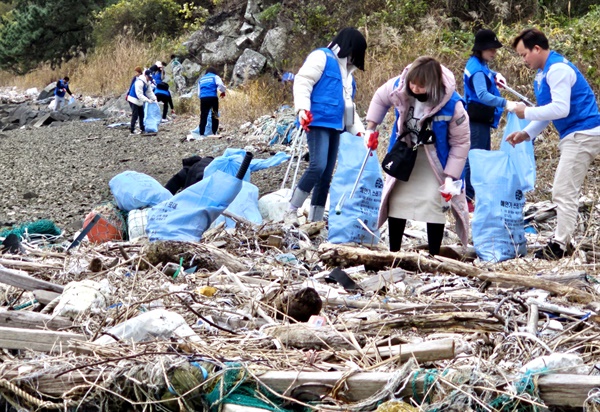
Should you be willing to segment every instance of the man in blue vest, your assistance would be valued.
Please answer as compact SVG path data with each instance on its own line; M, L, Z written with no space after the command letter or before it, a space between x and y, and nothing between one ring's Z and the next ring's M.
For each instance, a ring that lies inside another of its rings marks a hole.
M522 131L511 133L506 140L513 145L535 137L552 121L559 134L560 140L559 146L560 158L555 175L552 193L552 200L557 206L557 224L553 238L546 246L535 253L535 257L552 260L559 259L572 253L571 239L577 223L579 193L585 177L591 164L600 152L600 115L593 91L576 66L554 51L549 49L548 38L538 29L526 29L515 38L512 44L527 66L537 71L534 86L538 107L527 107L519 102L515 111L519 118L533 121Z
M69 88L69 77L65 76L64 78L57 81L56 86L54 91L55 99L55 110L59 110L64 105L65 101L65 93L69 93L70 96L74 96L73 95Z
M217 133L219 125L218 113L219 109L218 93L220 97L225 97L226 88L222 80L218 75L216 69L210 66L206 71L204 76L201 77L198 82L198 96L200 99L200 120L199 129L200 135L204 136L210 133L215 134ZM212 109L212 130L205 131L208 119L208 114Z

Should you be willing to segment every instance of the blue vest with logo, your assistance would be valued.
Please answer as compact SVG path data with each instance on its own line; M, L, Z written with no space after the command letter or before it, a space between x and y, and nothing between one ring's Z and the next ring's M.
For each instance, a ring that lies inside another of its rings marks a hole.
M471 79L474 74L481 71L486 77L486 83L488 92L496 96L502 96L495 83L494 74L485 63L480 61L480 59L475 56L471 56L466 65L463 76L464 84L466 106L468 107L469 102L474 101L483 104L478 98L472 83ZM503 111L502 107L495 107L494 123L490 126L496 128Z
M212 97L217 97L217 91L216 74L212 73L208 73L201 77L198 83L199 91L199 98Z
M576 66L555 51L551 51L542 70L539 70L534 81L534 89L538 106L543 106L552 102L550 88L546 80L547 73L551 66L556 63L565 63L575 71L576 75L576 83L571 87L570 108L568 117L555 120L553 122L560 135L560 140L572 132L588 130L600 126L600 117L594 93L584 77L577 68Z
M338 62L333 52L329 49L325 48L320 48L327 56L325 68L321 77L318 82L314 85L311 97L311 112L313 116L312 126L317 126L331 128L342 131L344 127L343 121L345 104L344 99L343 82Z
M438 158L443 168L445 168L448 160L450 149L448 138L449 125L454 114L456 104L462 100L461 96L455 91L450 99L438 112L433 115L432 124L432 129L435 134L435 146ZM464 177L464 169L462 174Z
M147 84L140 79L139 78L132 82L128 95L129 95L135 98L139 99L139 95L138 97L136 93L135 85L137 81L141 81L143 84L143 92L145 96L148 87Z
M64 97L66 93L66 89L68 86L68 82L66 82L62 79L59 79L56 84L56 88L55 89L54 94L59 97ZM64 89L61 91L59 91L59 89Z

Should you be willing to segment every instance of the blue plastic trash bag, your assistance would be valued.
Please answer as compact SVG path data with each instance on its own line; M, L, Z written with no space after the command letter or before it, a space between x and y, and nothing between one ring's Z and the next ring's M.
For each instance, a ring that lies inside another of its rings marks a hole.
M152 103L144 103L144 123L145 131L149 133L154 133L158 132L158 125L160 124L162 117L160 107L157 102Z
M212 109L210 109L208 114L206 126L205 125L204 133L200 133L200 134L205 136L212 135ZM198 129L199 131L199 126Z
M120 209L128 212L135 209L139 209L156 205L171 198L172 194L157 181L150 176L134 171L125 171L113 177L109 182L110 189Z
M226 210L236 216L240 217L257 224L262 224L262 217L258 207L258 203L259 191L258 187L248 182L243 181L242 187L239 193ZM231 228L235 227L236 223L233 219L221 215L215 220L214 224L218 224L224 220L227 228Z
M521 189L525 192L533 190L535 185L536 175L536 168L534 152L533 141L525 141L513 147L510 143L506 142L506 138L511 132L523 130L529 122L529 120L519 119L516 114L509 112L507 115L507 122L501 143L500 150L506 152L512 160L521 183Z
M210 176L206 176L199 182L178 193L170 199L151 208L148 212L146 231L151 241L164 240L188 241L195 242L200 240L204 232L230 204L238 194L242 187L242 181L233 176L217 170Z
M209 176L218 170L234 176L236 175L244 158L246 152L242 149L237 149L229 148L224 151L223 155L216 158L205 168L204 177ZM250 176L251 172L260 170L279 165L290 158L290 155L283 152L279 152L275 155L266 159L253 159L243 180L250 181Z
M329 230L328 241L332 243L344 243L351 242L361 244L378 243L379 240L369 233L358 221L359 218L378 237L377 221L383 186L383 180L378 158L375 152L369 157L352 199L350 195L361 166L367 153L361 138L346 132L340 136L340 141L337 167L331 183L330 196L330 207L328 221Z

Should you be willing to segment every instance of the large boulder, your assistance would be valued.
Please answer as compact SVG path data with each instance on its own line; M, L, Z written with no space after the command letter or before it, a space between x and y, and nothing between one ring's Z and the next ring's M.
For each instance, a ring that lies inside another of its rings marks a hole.
M220 66L234 61L243 53L238 47L236 43L236 38L221 36L215 42L209 43L204 46L206 52L202 53L201 61L204 66Z
M258 76L262 72L267 60L265 56L251 49L246 49L236 63L233 72L233 80L234 84L240 84L247 80Z
M46 86L38 96L37 100L43 100L48 98L54 96L54 91L56 87L56 82L52 82Z
M202 69L202 66L186 58L181 65L182 67L181 74L185 79L185 83L189 86L195 83L199 77Z
M245 12L244 17L245 20L252 24L256 24L260 22L259 17L262 9L260 0L248 0L247 3Z
M272 62L276 64L280 63L285 59L288 36L287 30L279 26L268 31L260 48L260 53L266 56Z

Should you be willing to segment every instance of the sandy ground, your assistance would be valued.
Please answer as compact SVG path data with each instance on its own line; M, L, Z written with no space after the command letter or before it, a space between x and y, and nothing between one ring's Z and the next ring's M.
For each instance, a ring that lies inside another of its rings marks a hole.
M47 127L15 130L0 134L0 228L14 224L20 224L41 219L51 219L68 234L74 232L80 228L85 217L95 205L112 200L108 182L115 175L128 169L148 174L163 184L181 169L181 159L193 155L218 157L228 147L249 149L259 158L266 158L284 147L270 147L255 138L246 138L236 130L226 131L220 139L212 137L199 141L183 141L190 130L196 127L196 117L178 117L172 122L161 125L157 136L130 135L127 127L117 129L107 128L108 124L128 121L126 118L87 123L83 122L69 122ZM287 163L279 166L253 173L251 182L259 187L261 196L279 188Z

